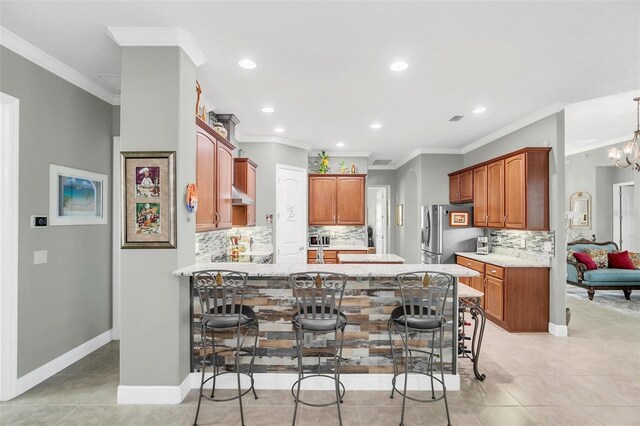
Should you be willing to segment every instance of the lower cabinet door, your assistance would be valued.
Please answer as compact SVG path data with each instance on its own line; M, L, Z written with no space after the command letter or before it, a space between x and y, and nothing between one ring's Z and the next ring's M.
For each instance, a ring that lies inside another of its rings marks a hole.
M490 276L486 276L485 301L484 300L485 307L485 312L495 318L501 321L504 321L504 281Z

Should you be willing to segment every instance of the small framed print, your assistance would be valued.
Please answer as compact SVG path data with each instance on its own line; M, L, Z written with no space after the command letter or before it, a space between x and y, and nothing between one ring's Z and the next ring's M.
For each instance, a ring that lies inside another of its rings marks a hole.
M49 195L49 224L53 226L60 225L82 225L107 224L108 200L108 179L107 175L50 164Z
M462 227L465 226L469 226L469 212L453 211L451 211L449 217L450 215L450 226L458 226Z
M175 152L121 152L123 224L122 222L122 248L176 248L176 200L175 177Z

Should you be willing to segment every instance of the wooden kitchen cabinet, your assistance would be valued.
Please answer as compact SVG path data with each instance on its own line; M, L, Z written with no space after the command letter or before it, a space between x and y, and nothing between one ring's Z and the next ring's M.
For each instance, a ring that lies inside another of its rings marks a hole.
M337 258L339 254L367 254L367 250L328 250L326 249L323 251L324 261L325 264L338 264L338 258ZM316 254L317 250L313 249L308 249L308 264L316 264Z
M462 170L449 174L450 190L450 203L466 202L469 194L466 190L467 182L471 182L471 195L474 206L474 226L483 227L529 230L549 230L549 156L550 148L524 148L514 152ZM469 173L473 176L465 180L464 175ZM486 221L482 216L486 214Z
M488 194L487 171L487 165L476 168L473 171L473 222L475 227L484 227L488 226Z
M248 158L234 158L234 184L237 189L245 193L255 201L256 199L256 186L257 164ZM256 222L256 204L251 205L233 205L232 210L233 215L232 222L233 226L255 226Z
M487 225L485 226L496 228L503 228L504 226L505 209L504 204L504 160L499 160L487 165Z
M309 193L308 197L309 225L365 225L365 175L323 175L309 175Z
M500 321L504 321L504 293L503 295L504 287L504 281L488 275L485 276L485 313Z
M363 176L345 177L339 176L337 179L337 200L336 204L337 212L337 225L365 225L365 180Z
M466 170L449 176L449 195L450 203L454 204L457 203L473 202L473 170Z
M488 319L510 332L547 332L549 319L549 267L503 267L457 255L457 264L474 270L480 273L480 277L461 279L460 281L485 294L481 303Z
M196 232L230 228L232 224L231 190L233 179L233 157L232 152L234 148L230 142L216 132L201 119L196 118L196 183L198 187L198 209L196 213Z

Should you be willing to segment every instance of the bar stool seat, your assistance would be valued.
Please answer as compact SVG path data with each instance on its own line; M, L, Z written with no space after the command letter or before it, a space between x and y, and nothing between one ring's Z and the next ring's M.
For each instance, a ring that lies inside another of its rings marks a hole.
M249 307L244 305L240 306L236 305L232 312L231 306L227 306L224 310L226 314L236 314L233 316L221 316L222 311L220 308L211 310L209 314L204 314L201 319L203 326L209 328L216 328L220 329L237 327L239 325L246 326L255 321L257 322L257 317L254 310Z
M316 316L320 316L320 318L311 318L305 317L304 312L294 315L292 322L295 328L299 329L301 328L309 331L328 332L340 329L344 329L347 323L347 319L345 315L336 309L334 309L332 313L329 309L324 309L324 314L333 314L331 318L322 319L321 317L323 310L317 308L314 310L308 309L306 314L312 314L315 310Z
M405 326L405 324L410 328L418 329L426 331L440 328L446 320L442 317L432 316L436 313L432 311L431 315L429 315L429 311L425 308L421 308L416 305L410 306L408 305L404 307L400 306L395 308L391 314L391 320L399 326ZM405 312L413 312L427 316L418 317L410 315L405 315Z

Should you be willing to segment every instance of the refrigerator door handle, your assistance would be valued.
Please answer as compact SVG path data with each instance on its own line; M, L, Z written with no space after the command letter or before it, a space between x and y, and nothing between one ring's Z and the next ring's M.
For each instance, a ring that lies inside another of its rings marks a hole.
M426 246L430 248L431 228L431 222L430 213L430 209L428 209L427 212L427 224L426 229L427 237ZM424 229L423 232L425 232Z

